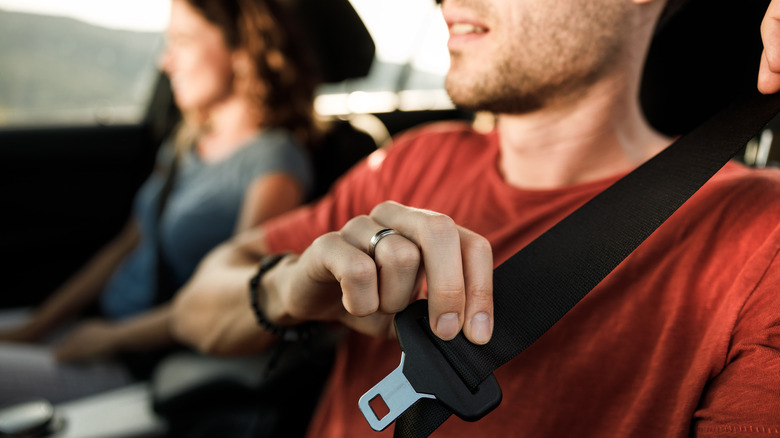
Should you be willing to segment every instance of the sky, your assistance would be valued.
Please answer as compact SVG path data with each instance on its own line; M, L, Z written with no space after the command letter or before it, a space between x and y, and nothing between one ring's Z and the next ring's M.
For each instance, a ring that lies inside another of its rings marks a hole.
M432 0L351 0L355 9L367 25L376 43L378 59L389 62L405 62L413 57L417 68L434 72L445 72L449 62L446 50L447 31L438 8ZM94 24L111 28L163 32L168 22L170 0L0 0L0 9L64 16L75 18Z

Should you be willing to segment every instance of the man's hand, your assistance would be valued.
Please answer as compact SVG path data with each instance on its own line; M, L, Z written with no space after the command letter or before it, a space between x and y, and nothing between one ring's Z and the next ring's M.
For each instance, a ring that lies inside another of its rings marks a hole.
M493 320L492 295L492 252L489 242L482 237L455 224L449 217L429 211L406 207L393 202L385 202L374 209L370 215L354 218L339 231L320 236L297 260L289 259L270 271L263 280L264 295L261 300L269 318L283 324L301 320L338 320L359 331L376 336L393 336L392 315L402 310L419 296L419 280L424 270L428 286L429 316L433 332L442 339L451 340L462 328L468 340L482 345L491 339ZM376 233L387 227L398 232L382 239L376 246L374 259L368 255L369 242Z
M758 80L758 90L765 94L771 94L780 91L780 0L772 0L764 17L761 27L761 32L764 48L761 58Z

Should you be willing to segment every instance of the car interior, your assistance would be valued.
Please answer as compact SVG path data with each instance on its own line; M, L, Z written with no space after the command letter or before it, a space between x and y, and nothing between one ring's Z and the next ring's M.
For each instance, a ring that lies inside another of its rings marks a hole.
M54 19L74 27L75 18L45 17L34 23L37 14L6 9L0 1L0 192L3 198L4 260L0 312L36 306L124 226L136 191L152 170L157 149L179 120L168 79L148 59L144 96L133 117L123 117L123 109L103 100L103 106L86 110L69 108L70 117L27 120L14 112L45 113L46 100L33 91L47 65L43 60L23 65L20 56L59 41L61 52L82 53L77 40L53 34L53 29L69 30L68 26L53 26ZM439 120L475 121L477 114L454 108L443 90L443 73L422 69L428 55L415 53L413 43L399 61L385 60L376 24L388 10L395 9L399 18L415 13L426 15L409 28L396 24L393 32L426 35L441 26L438 6L433 1L421 12L408 6L419 1L384 1L371 23L366 3L380 0L286 0L300 17L321 63L325 83L321 88L316 107L321 117L333 126L313 155L317 181L311 201L321 196L349 168L407 128ZM278 421L297 425L301 435L332 357L327 341L310 361L312 381L300 383L311 391L263 387L246 363L234 362L226 367L180 358L160 369L157 380L53 407L65 422L51 436L71 437L104 436L175 436L171 424L192 429L193 423L169 421L177 415L193 416L205 403L226 397L253 412L242 417L240 407L197 426L203 431L250 430L247 422L255 420L257 393L270 394L273 402L283 399L293 414ZM738 7L687 8L669 22L656 37L645 72L641 98L648 118L660 131L670 135L683 135L754 84L762 45L757 28L751 34L724 22L760 19L766 10L766 2L749 2ZM748 166L780 166L780 146L774 145L772 134L780 125L776 119L736 157ZM106 63L120 63L123 51L90 46L82 52ZM160 51L160 32L133 32L125 34L151 48L151 52ZM178 381L188 367L195 383ZM35 98L39 103L22 108L16 101ZM89 82L74 92L89 94ZM277 372L286 368L282 354L277 365ZM68 70L63 75L79 76L79 70ZM92 33L97 25L83 25ZM86 38L100 38L86 31Z

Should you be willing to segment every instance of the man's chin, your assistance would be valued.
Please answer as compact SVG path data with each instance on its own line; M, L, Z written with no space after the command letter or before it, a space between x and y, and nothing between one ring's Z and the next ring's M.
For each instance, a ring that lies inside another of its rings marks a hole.
M448 74L445 83L445 88L450 98L454 105L460 108L468 110L481 110L480 105L483 105L484 94L480 92L480 87L467 84L450 74Z
M474 112L485 111L497 114L522 114L532 112L541 108L542 104L538 99L513 96L510 92L497 95L489 95L481 92L477 89L452 89L447 86L447 91L453 104L460 109Z

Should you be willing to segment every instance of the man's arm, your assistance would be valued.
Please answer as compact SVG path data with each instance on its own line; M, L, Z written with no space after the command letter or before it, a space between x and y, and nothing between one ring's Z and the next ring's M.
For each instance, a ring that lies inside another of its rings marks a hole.
M258 326L250 305L248 284L250 279L256 272L261 255L265 252L261 230L254 230L236 236L233 240L224 243L213 250L203 259L195 273L188 282L176 295L172 309L171 330L174 338L203 352L216 355L227 355L248 354L262 351L275 342L275 337ZM256 252L251 253L243 249L248 236L258 239L253 248Z
M759 278L733 324L732 337L723 369L707 383L694 419L695 432L697 437L734 437L740 432L762 433L776 436L780 429L780 293L780 260L779 245L776 243L757 250L757 254L768 253L774 257L766 267L754 264L750 269L751 275ZM780 228L777 228L771 242L780 242Z
M321 236L302 254L287 256L263 277L258 292L258 299L268 319L279 326L291 326L306 321L337 321L366 334L385 337L393 335L392 316L418 297L418 279L423 267L427 282L431 328L442 339L452 339L461 329L472 342L483 344L489 340L493 323L492 292L492 253L488 240L455 224L449 217L429 211L406 207L391 201L379 205L368 215L352 219L341 230ZM257 270L258 253L262 252L263 244L249 245L239 237L212 252L204 261L191 281L178 295L174 307L174 334L183 341L210 353L238 353L243 348L262 349L275 339L257 326L249 303L248 282ZM368 255L369 242L376 233L385 228L395 229L398 233L384 238L377 246L374 258ZM241 248L253 247L252 255ZM262 232L255 237L262 240Z
M265 221L295 208L303 203L305 196L303 187L297 179L285 173L272 173L258 178L247 188L236 228L236 234L257 226Z

